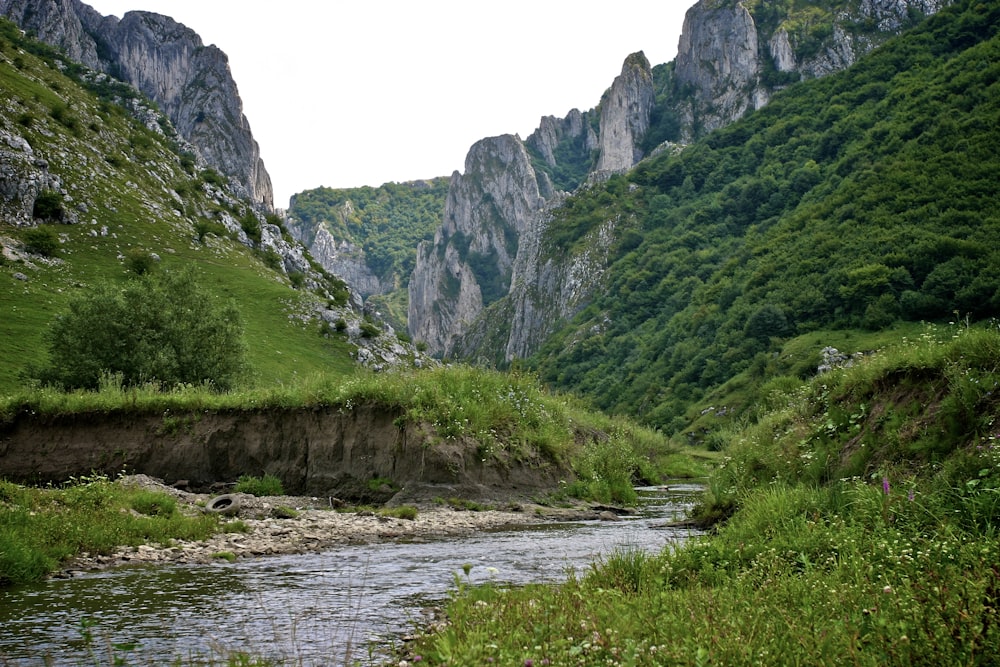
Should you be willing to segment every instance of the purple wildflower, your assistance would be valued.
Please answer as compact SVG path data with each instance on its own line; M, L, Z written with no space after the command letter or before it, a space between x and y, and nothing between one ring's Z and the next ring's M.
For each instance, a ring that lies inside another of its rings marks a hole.
M913 502L915 497L915 493L914 489L911 488L908 492L907 497L908 501Z
M882 487L884 495L888 496L890 493L890 483L888 477L882 477Z

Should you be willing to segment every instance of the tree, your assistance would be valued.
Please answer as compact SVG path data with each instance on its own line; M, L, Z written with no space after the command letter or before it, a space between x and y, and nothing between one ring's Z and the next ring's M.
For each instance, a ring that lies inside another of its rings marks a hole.
M193 270L189 268L179 271L165 271L139 276L122 285L104 284L70 301L68 311L56 317L45 336L51 363L36 374L43 383L70 389L96 389L103 375L120 374L124 386L133 386L156 381L166 388L182 384L209 384L220 390L231 389L244 372L246 352L242 340L242 319L233 303L221 303L197 284Z

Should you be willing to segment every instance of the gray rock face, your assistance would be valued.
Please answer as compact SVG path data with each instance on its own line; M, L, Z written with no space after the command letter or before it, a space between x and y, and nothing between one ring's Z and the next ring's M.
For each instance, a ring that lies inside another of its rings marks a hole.
M545 210L563 199L546 175L533 169L524 143L516 136L508 135L479 141L468 153L464 174L453 174L442 225L433 242L420 244L416 265L409 284L408 326L411 337L426 344L431 354L471 353L486 340L515 356L527 347L525 340L538 341L551 323L551 311L545 310L530 295L541 295L540 281L566 298L543 297L547 305L559 300L562 310L574 309L572 294L589 280L579 276L580 266L561 267L553 273L535 265L548 216ZM550 168L558 166L558 147L570 143L585 154L600 149L596 169L605 174L629 169L642 157L639 145L647 129L654 99L651 70L643 53L630 55L602 104L599 136L590 125L591 116L574 109L565 118L543 117L539 128L526 141ZM510 328L510 320L480 319L487 306L511 294L517 294L516 306L508 303L504 312L516 317L518 324Z
M121 19L103 16L78 0L0 0L0 12L25 29L34 31L38 38L65 51L68 57L96 70L111 74L131 84L159 104L183 138L191 143L206 163L232 179L243 195L267 209L273 208L273 189L242 107L236 84L231 75L226 55L214 46L205 46L195 32L168 17L148 12L129 12Z
M599 148L599 138L590 126L589 121L589 113L582 113L576 109L572 109L565 118L558 118L554 116L545 116L541 118L539 127L527 139L526 144L542 155L546 163L552 167L557 166L557 160L555 152L560 144L567 141L582 140L585 150L593 150Z
M764 106L779 86L768 85L761 76L771 66L779 72L798 74L800 79L820 77L845 69L888 38L914 23L915 17L934 14L951 0L862 0L856 11L847 9L834 13L831 33L818 44L804 46L805 39L789 33L783 20L771 33L763 34L746 4L740 0L699 0L686 14L675 63L677 80L681 89L687 88L694 91L693 99L681 103L683 122L682 135L688 140L739 119L749 110Z
M466 159L464 175L457 173L453 175L445 208L443 222L432 243L420 243L416 265L409 286L408 325L412 336L426 343L430 352L448 355L452 352L456 339L480 313L484 307L507 293L520 238L544 202L524 144L515 136L504 135L482 140L473 146Z
M363 297L384 293L393 286L385 286L366 263L363 249L347 240L338 241L325 227L320 227L316 232L315 237L309 247L312 255L317 258L324 268L342 279Z
M623 66L622 73L616 78L601 105L600 142L600 156L596 170L600 172L619 172L631 169L643 156L639 146L648 129L655 96L650 65L642 51L629 56Z
M57 178L49 173L47 161L36 157L30 144L21 137L0 129L0 219L16 226L27 226L33 224L33 211L36 198L43 190L58 189L60 184Z
M739 2L720 3L709 0L701 0L686 13L675 63L676 75L681 85L694 88L697 102L695 111L704 130L716 129L742 116L748 108L754 108L766 102L752 92L756 90L760 71L758 33L749 11ZM689 117L686 124L692 129L695 124L695 118Z

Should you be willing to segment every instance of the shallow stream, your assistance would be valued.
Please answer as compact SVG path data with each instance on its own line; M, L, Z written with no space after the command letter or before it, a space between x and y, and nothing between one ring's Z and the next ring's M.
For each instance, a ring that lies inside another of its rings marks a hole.
M426 607L446 597L457 576L476 582L493 580L518 584L562 580L570 569L583 573L594 560L624 547L655 551L689 537L692 531L665 525L684 514L699 486L672 483L668 488L639 489L644 502L638 515L618 521L588 521L547 524L444 540L349 546L321 553L270 557L210 565L166 566L120 569L0 591L0 665L54 665L169 664L176 658L184 664L210 658L223 665L228 652L237 650L301 665L329 665L368 660L369 651L412 629Z

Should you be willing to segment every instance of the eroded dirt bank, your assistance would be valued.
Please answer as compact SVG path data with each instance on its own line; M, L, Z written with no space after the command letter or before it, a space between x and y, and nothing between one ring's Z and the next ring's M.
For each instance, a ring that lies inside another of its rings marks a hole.
M234 482L239 476L271 474L279 478L288 493L310 497L336 497L352 502L382 503L404 488L412 494L429 485L451 487L459 496L490 501L505 497L523 497L554 488L572 473L527 452L516 460L484 459L477 451L476 443L439 439L429 425L408 422L396 411L377 406L356 406L348 411L326 408L248 411L203 411L140 413L125 411L47 416L24 412L0 427L0 476L22 483L57 482L94 472L116 475L122 472L147 474L173 484L181 480L191 490L209 490L213 484ZM414 500L412 495L399 498L400 502ZM373 480L387 480L389 484L372 484Z

